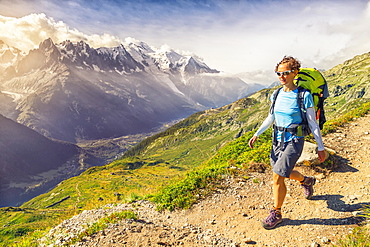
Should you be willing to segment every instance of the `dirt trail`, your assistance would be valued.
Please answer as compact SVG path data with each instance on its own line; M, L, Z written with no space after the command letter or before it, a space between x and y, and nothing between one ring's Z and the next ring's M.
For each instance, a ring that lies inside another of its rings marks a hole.
M218 190L215 194L196 204L191 209L172 212L156 212L154 208L150 203L142 202L134 206L140 216L140 220L135 222L123 222L111 226L107 229L85 239L75 246L329 246L337 242L339 238L346 235L358 224L366 220L359 215L362 207L370 204L370 114L340 128L335 132L324 137L325 146L335 150L339 167L334 171L328 174L319 173L305 167L297 167L305 174L316 176L315 193L311 201L304 199L301 188L296 181L287 181L288 192L283 209L283 223L273 230L266 230L261 227L260 221L266 217L272 204L271 177L271 172L251 174L251 179L245 180L241 178L230 178L225 181L226 188Z

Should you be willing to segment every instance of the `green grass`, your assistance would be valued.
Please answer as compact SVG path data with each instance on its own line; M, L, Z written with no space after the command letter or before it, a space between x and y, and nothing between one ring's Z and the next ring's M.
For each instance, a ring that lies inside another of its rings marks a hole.
M43 210L28 208L16 208L8 207L6 208L1 208L0 211L1 216L0 220L0 224L3 226L0 231L0 246L36 246L35 241L42 236L42 234L53 226L59 224L61 221L60 217L65 218L72 217L73 214L65 211L49 210Z
M369 226L364 226L360 227L356 227L352 232L352 233L341 239L337 245L334 246L339 247L369 247L370 245L370 231Z
M339 117L332 120L327 121L324 126L324 130L323 128L322 133L324 136L325 134L333 132L336 128L342 126L347 123L354 120L356 118L362 117L363 116L367 114L370 110L370 102L367 102L350 111Z
M352 231L352 233L343 238L339 241L338 247L369 247L370 245L370 224L365 224L365 225L357 227ZM364 212L363 216L368 219L370 219L370 206L366 206L363 210Z
M247 164L252 162L263 163L267 163L268 156L271 145L270 135L271 137L271 130L263 134L258 141L252 155L248 154L251 150L248 145L248 141L252 136L252 131L234 141L229 143L220 149L215 156L192 171L186 174L183 178L175 180L165 186L156 194L150 199L157 204L159 210L167 209L168 210L173 210L177 208L182 208L186 209L191 207L196 201L210 193L213 189L218 187L223 175L228 175L231 173L230 168L233 166L237 166L246 168Z

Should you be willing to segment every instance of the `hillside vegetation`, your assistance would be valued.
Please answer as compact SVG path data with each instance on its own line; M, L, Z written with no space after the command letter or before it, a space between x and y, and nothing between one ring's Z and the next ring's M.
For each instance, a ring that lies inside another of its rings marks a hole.
M0 232L0 242L5 246L10 246L17 242L16 246L29 246L50 228L64 220L87 209L91 209L111 203L118 203L132 201L142 197L155 201L161 209L189 208L194 202L205 196L215 188L224 174L233 174L232 166L247 169L251 164L268 163L268 154L270 146L270 133L265 133L255 150L248 149L246 141L252 136L254 130L266 116L269 106L268 99L274 89L264 89L253 95L217 109L212 109L196 113L163 132L148 138L130 150L121 158L105 166L90 168L81 175L64 181L52 190L29 201L17 208L10 207L1 209L0 224L6 226ZM325 72L331 97L327 101L326 109L328 122L323 133L332 132L336 127L368 112L370 108L369 72L370 60L368 53L348 61Z

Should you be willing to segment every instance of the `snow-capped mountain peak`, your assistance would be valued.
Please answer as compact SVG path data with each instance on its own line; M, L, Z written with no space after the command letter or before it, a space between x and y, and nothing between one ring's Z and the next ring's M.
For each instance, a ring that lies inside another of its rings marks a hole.
M147 53L151 53L155 51L153 50L156 50L156 48L150 46L144 42L130 37L129 37L124 40L126 41L122 43L125 48L128 49L132 48L133 49Z
M191 75L202 73L218 73L219 71L209 68L205 63L195 56L185 55L172 49L169 45L163 45L159 48L154 47L149 45L144 42L137 40L133 38L126 38L124 44L123 44L126 49L132 56L135 60L141 63L145 66L145 69L154 73L158 70L167 73L173 73L177 74L180 73L184 74Z

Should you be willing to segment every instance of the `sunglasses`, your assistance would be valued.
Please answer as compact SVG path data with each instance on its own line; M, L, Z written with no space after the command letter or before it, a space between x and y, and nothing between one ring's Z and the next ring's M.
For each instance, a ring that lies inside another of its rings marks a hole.
M286 70L288 71L278 72L276 70L275 74L276 72L277 76L282 76L282 75L286 76L290 74L290 73L294 71L295 70Z

